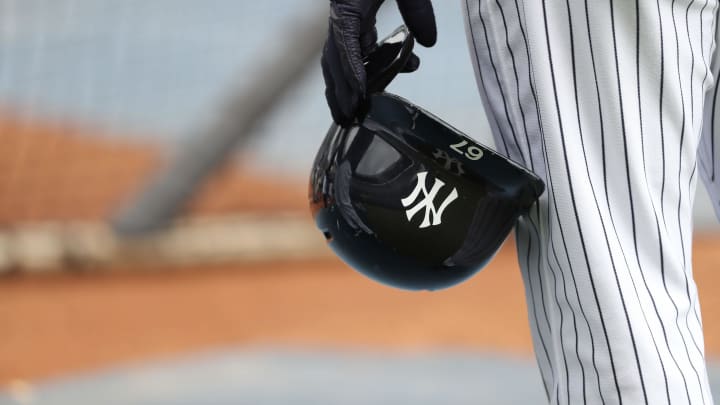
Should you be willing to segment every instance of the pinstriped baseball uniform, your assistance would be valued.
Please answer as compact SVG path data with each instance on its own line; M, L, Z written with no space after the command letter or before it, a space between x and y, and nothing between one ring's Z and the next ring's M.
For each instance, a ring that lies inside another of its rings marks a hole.
M720 101L715 81L720 65L714 51L718 0L463 0L467 11L467 31L478 84L498 149L542 176L549 188L530 214L517 225L516 237L536 355L549 401L554 404L712 404L705 365L701 315L691 267L692 207L699 169L720 214L720 144L714 137L720 127Z

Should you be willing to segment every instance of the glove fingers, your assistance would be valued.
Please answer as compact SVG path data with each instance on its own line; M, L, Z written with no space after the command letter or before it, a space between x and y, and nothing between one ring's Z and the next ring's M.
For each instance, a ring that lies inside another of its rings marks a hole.
M351 84L347 82L345 75L342 74L343 70L340 66L341 62L334 42L329 38L325 45L321 62L322 71L326 87L325 96L334 121L343 126L351 124L354 119L356 110L357 110L363 93L359 93Z
M334 78L332 77L331 70L328 65L327 56L327 43L326 43L321 60L321 65L324 81L326 85L325 94L326 101L334 121L340 124L343 118L338 105L338 101L335 92L335 87Z
M418 42L423 46L430 47L436 43L437 37L437 31L435 18L431 1L429 0L397 0L398 6L404 21Z
M403 69L400 71L403 73L410 73L416 71L420 66L420 58L414 53L412 53Z
M333 11L331 19L336 20L331 22L330 27L330 32L328 40L333 43L334 49L337 53L337 58L344 72L349 84L358 92L364 94L366 87L366 75L363 60L360 26L362 22L359 16L350 10L346 11L343 6L333 3Z
M361 37L360 36L361 51L363 58L367 56L377 48L377 43L378 37L377 30L374 26L368 31L363 33Z

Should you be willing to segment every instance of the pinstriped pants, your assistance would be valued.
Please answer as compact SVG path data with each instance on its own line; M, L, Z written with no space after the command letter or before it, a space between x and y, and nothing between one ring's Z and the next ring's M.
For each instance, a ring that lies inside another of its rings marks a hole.
M467 11L467 32L478 85L498 149L509 157L526 165L547 181L547 192L515 229L536 356L549 401L554 404L712 404L705 364L701 314L691 266L692 206L699 171L720 213L720 179L716 180L720 142L714 142L715 112L720 110L715 83L720 63L715 56L717 0L463 0Z

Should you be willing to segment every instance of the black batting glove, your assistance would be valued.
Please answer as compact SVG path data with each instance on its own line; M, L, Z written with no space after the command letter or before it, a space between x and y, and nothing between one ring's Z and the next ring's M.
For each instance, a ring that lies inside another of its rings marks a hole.
M325 93L334 121L342 126L351 125L367 97L367 74L364 64L364 58L375 49L377 42L377 32L375 26L377 12L384 0L331 0L331 6L328 37L324 47L321 62L326 89ZM405 24L417 41L423 46L430 47L435 44L438 35L431 0L396 0ZM413 53L403 71L410 72L418 70L420 59Z

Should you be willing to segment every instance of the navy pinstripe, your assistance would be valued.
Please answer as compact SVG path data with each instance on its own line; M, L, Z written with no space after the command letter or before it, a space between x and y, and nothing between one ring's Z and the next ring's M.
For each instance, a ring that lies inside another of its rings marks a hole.
M714 177L718 166L714 127L718 111L716 78L720 72L720 63L715 55L718 0L466 0L468 37L482 99L497 143L510 158L520 161L546 180L547 191L529 215L518 223L516 237L537 359L550 404L712 404L706 372L699 305L689 257L692 231L691 214L697 167L720 213L720 186Z

